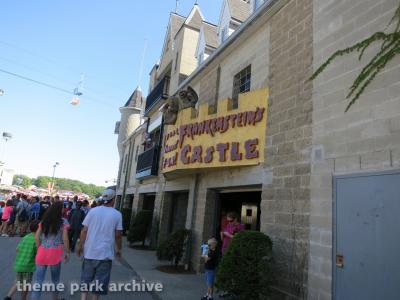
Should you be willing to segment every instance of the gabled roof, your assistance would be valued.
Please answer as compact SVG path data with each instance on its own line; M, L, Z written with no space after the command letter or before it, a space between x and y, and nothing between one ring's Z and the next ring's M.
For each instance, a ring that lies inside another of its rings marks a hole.
M218 34L217 29L217 25L215 25L204 21L202 22L204 35L206 45L211 47L213 48L217 48L219 45Z
M185 17L173 12L171 12L170 16L170 20L169 24L171 37L174 37L179 30L185 22L186 18Z
M205 18L204 17L201 11L199 6L196 4L195 4L192 9L187 18L186 19L185 24L191 27L198 29L200 29L201 25Z
M248 0L227 0L230 13L232 18L240 22L243 22L249 17L251 8L250 9L250 4Z

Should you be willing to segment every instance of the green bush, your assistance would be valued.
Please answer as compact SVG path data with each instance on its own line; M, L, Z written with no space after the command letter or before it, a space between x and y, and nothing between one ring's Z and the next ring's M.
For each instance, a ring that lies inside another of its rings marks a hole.
M176 231L172 234L165 240L160 242L156 250L156 254L159 260L167 260L177 267L183 256L188 236L190 231L185 229L181 229Z
M125 236L126 232L130 226L132 211L131 209L127 208L123 208L121 214L122 212L123 224L123 233Z
M266 299L269 293L269 289L272 279L271 268L272 242L270 238L261 232L253 231L243 231L235 235L227 251L223 257L218 268L216 282L216 286L221 290L225 291L234 296L234 299L243 300L249 300Z
M152 211L148 210L143 210L138 212L133 222L131 223L127 239L131 243L137 242L138 241L142 241L143 245L145 244L145 240L150 226L152 221Z

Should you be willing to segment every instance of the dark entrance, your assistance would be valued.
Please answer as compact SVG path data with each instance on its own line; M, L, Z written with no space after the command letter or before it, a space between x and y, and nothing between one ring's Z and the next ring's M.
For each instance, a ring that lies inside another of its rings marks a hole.
M220 233L222 219L223 219L225 214L231 212L236 212L239 216L241 223L245 224L247 230L260 230L260 213L261 191L239 191L237 192L220 192L219 197L217 213L218 218L217 219L218 223L216 227L216 236L219 236L219 231Z
M184 229L185 227L187 211L188 201L188 192L182 192L178 193L172 193L171 198L171 203L168 228L168 233L171 233L179 229Z
M145 194L143 200L143 204L142 208L143 210L147 210L154 211L155 203L155 194Z

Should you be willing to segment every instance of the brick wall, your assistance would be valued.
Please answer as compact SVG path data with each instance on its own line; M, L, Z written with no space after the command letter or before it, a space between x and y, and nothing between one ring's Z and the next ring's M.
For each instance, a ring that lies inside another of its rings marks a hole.
M344 111L348 102L345 97L352 82L358 73L368 62L376 52L376 47L372 50L367 51L364 59L360 62L355 54L343 57L333 62L323 74L314 81L313 102L313 155L311 183L310 248L309 279L309 299L332 299L332 174L350 174L364 171L398 169L400 165L399 157L400 147L400 58L393 60L367 89L355 105L346 114ZM350 45L363 39L377 31L384 30L391 18L399 2L392 0L357 0L333 1L314 0L314 68L318 67L334 51Z
M309 243L310 179L311 166L312 118L312 83L306 81L312 73L312 13L312 0L304 0L300 1L292 0L287 3L278 13L273 16L270 23L269 76L270 98L269 105L267 135L267 146L265 150L265 168L273 174L272 183L263 185L262 200L261 205L262 231L271 236L274 242L275 273L277 277L274 291L279 291L277 298L289 299L306 297L307 291L307 274Z

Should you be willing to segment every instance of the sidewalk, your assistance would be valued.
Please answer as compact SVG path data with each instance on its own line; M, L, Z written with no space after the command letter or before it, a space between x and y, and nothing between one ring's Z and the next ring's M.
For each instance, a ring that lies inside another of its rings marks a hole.
M155 267L168 264L170 262L162 262L158 261L156 256L155 251L139 250L133 249L128 247L128 242L124 238L122 255L124 259L133 269L141 279L152 282L159 282L163 284L163 292L152 295L154 300L186 300L190 299L192 300L199 299L206 293L206 287L204 277L202 274L168 274L157 270Z

